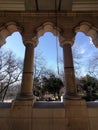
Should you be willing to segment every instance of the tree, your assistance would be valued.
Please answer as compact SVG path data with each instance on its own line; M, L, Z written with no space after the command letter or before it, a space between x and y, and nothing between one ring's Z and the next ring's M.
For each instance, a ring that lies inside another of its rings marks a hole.
M0 90L1 100L3 101L6 95L9 88L16 86L17 83L18 85L21 79L22 69L22 61L16 58L15 57L15 56L12 51L6 51L6 52L2 50L0 50Z
M79 50L78 46L76 46L72 47L72 49L73 60L75 72L76 77L81 77L79 76L83 75L82 73L82 69L84 66L84 62L85 64L84 59L84 55L80 53L80 48Z
M97 76L98 74L98 51L97 53L95 52L89 60L88 63L88 74L96 78L98 78Z
M84 90L86 95L82 98L84 98L88 101L95 100L97 98L98 99L97 93L98 89L98 80L94 77L89 76L91 75L86 75L86 76L81 78L77 85L78 86L78 90L79 90L79 88L83 88L81 89Z
M33 87L33 92L35 96L37 96L42 97L42 96L44 92L43 88L42 87L43 81L43 77L47 77L50 73L54 73L53 70L47 68L47 64L45 59L44 58L42 54L42 52L38 51L36 51L34 59L34 72Z
M34 66L33 71L34 69L34 73L33 78L34 76L33 81L33 92L35 96L41 96L41 84L42 80L41 82L42 76L43 76L47 74L46 63L46 62L42 55L42 52L38 51L36 51L34 58Z
M57 94L59 97L59 92L62 87L64 86L62 80L54 75L55 74L52 74L48 75L48 77L44 76L42 80L43 80L43 85L42 85L45 92L47 92L47 91L55 96Z

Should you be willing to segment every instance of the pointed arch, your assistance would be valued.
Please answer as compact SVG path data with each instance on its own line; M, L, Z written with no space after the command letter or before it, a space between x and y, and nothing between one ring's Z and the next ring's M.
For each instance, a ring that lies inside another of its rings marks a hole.
M7 42L6 41L5 39L13 33L18 31L19 32L21 33L22 32L22 28L19 26L18 25L16 22L12 21L5 23L1 25L0 30L0 47Z
M88 22L84 21L85 22L80 22L74 29L75 33L80 32L82 32L86 35L91 37L92 39L93 44L97 47L98 47L98 28L97 28L94 26L92 26L94 25Z
M57 35L60 41L60 37L62 30L62 29L58 27L58 26L51 22L46 22L41 25L42 26L37 27L35 32L36 32L35 36L31 39L34 41L44 34L46 32L50 32L54 34L56 37Z

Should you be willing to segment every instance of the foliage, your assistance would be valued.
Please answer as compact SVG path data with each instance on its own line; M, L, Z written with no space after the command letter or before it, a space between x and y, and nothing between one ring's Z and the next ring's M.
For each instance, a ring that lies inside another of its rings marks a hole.
M54 93L52 94L59 93L59 89L60 85L59 87L60 81L63 82L59 79L61 78L57 78L54 73L53 70L48 69L47 66L46 62L41 52L39 51L38 50L36 54L35 52L34 65L34 73L33 88L33 92L35 96L40 96L38 97L42 98L45 92L48 91L50 93ZM54 83L55 81L55 85Z
M59 96L59 92L62 87L63 87L63 83L60 78L56 77L54 74L50 74L48 77L44 76L42 80L43 80L43 87L44 91L48 92L55 95L58 94Z
M49 74L51 70L50 71L47 67L46 62L42 54L42 52L38 51L36 51L34 59L34 69L33 67L34 72L33 87L33 92L35 96L37 96L42 97L43 93L44 93L42 87L42 77Z
M80 87L85 93L85 96L83 98L87 100L88 101L89 101L93 100L98 99L98 97L96 93L97 93L98 89L98 79L94 78L96 77L92 77L89 75L84 76L86 77L82 77L77 85L78 87L78 91Z
M40 100L43 100L43 96L48 92L49 94L53 94L54 96L58 95L59 98L59 92L62 87L63 87L63 83L61 79L59 78L54 74L53 73L52 71L51 73L47 73L49 74L43 76L39 79L40 78L34 78L34 92L33 90L34 95L40 98Z
M34 95L39 97L40 96L41 84L41 83L38 77L34 77L33 86L33 91Z

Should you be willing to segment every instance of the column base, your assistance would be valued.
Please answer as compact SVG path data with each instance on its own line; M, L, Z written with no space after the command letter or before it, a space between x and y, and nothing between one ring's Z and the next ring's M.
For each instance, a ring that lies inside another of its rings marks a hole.
M27 94L22 93L18 95L17 94L16 100L33 100L34 98L33 94L31 93L32 94L25 93Z
M74 100L78 100L82 99L81 96L77 95L66 95L65 94L64 99Z

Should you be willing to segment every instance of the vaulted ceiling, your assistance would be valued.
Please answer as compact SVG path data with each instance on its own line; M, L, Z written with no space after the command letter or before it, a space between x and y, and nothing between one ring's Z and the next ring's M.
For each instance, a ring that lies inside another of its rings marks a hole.
M0 11L30 11L34 12L43 11L98 11L98 0L0 0Z

